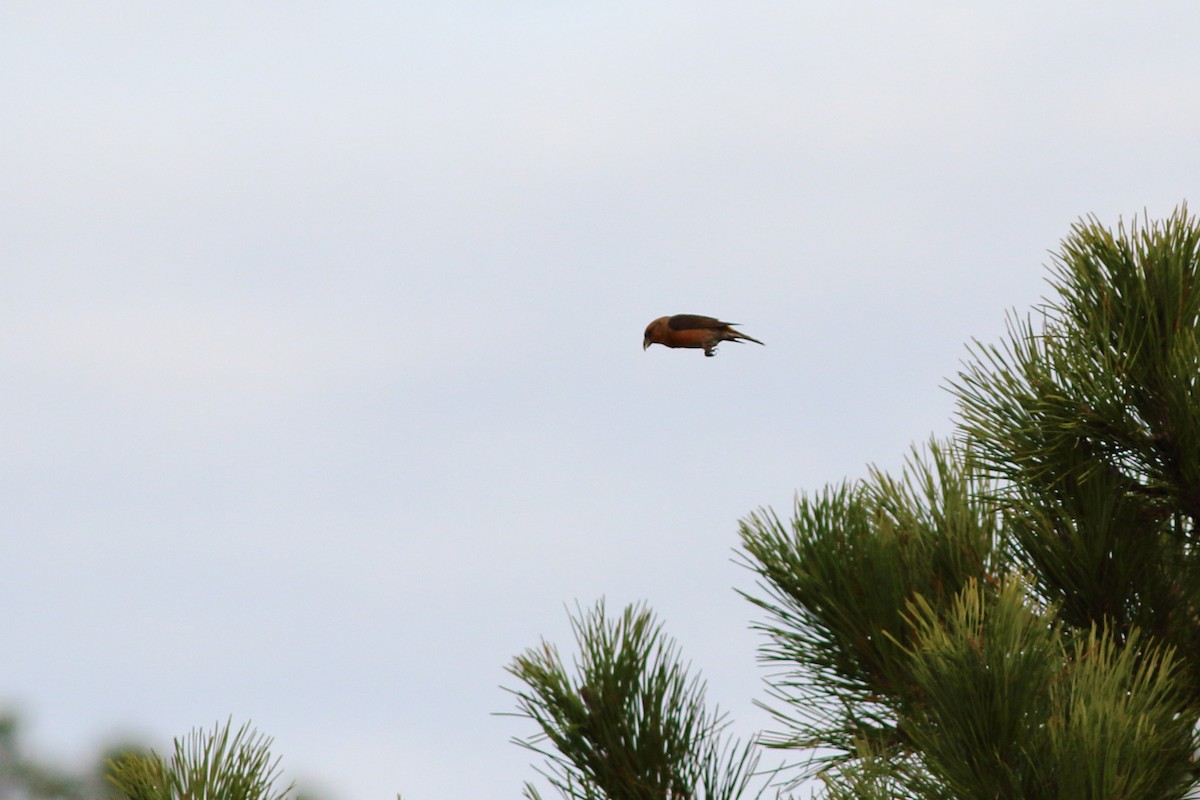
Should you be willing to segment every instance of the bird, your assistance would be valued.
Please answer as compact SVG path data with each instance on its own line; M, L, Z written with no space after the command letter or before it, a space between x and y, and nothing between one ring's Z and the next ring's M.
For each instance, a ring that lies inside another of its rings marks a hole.
M661 317L651 322L644 331L643 350L656 343L673 348L703 348L706 357L714 356L718 343L725 341L750 341L764 346L761 341L735 330L732 326L740 323L724 322L709 316L689 314L682 314L671 316Z

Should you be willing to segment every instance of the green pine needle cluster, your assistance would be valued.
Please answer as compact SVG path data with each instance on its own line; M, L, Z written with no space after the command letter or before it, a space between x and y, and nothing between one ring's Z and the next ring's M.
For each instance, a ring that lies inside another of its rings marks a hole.
M272 740L256 732L248 723L233 731L229 720L207 732L197 729L183 740L175 739L173 756L167 760L154 753L126 753L110 763L108 779L125 800L284 800L293 787L275 788L280 772L278 759L272 759L269 749Z
M555 646L545 642L517 657L507 669L528 688L515 691L519 715L535 721L540 729L536 735L515 742L545 757L544 775L564 799L657 800L664 798L696 798L700 800L732 800L745 795L757 761L753 747L722 736L726 722L722 714L705 708L705 685L687 670L673 641L666 637L652 613L643 606L628 606L618 618L609 617L602 600L591 612L579 611L571 620L580 652L572 668L567 667ZM532 784L526 786L526 797L539 798L538 790Z
M831 488L816 497L799 497L791 525L786 525L770 510L751 515L740 527L747 565L758 573L765 596L745 593L749 600L767 612L770 620L757 626L769 637L761 656L775 670L769 691L779 703L772 708L789 722L788 735L772 740L778 746L809 748L819 746L854 751L865 737L878 746L896 740L896 708L912 691L912 680L894 667L906 660L905 649L911 637L907 605L916 596L947 604L973 579L988 579L998 521L982 500L965 458L951 448L931 443L928 461L915 452L900 480L876 472L868 482ZM827 698L813 698L807 686L812 679L829 692Z
M1053 260L1051 296L1036 318L1010 318L1008 341L996 346L977 345L952 388L960 403L960 436L913 455L898 479L876 472L865 481L798 498L790 525L768 510L751 515L741 526L746 563L759 577L759 590L746 596L766 613L762 659L774 667L768 706L780 724L769 745L817 750L805 773L821 775L829 798L1112 798L1157 800L1194 796L1200 713L1200 556L1196 524L1200 514L1200 225L1181 207L1168 220L1106 229L1093 219L1079 223Z

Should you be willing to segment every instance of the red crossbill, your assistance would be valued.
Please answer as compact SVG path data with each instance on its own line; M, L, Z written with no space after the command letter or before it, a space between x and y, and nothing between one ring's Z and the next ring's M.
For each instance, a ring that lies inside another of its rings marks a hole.
M648 325L644 333L643 350L656 343L673 348L703 348L706 357L714 356L717 345L723 341L736 341L745 340L763 345L764 343L733 329L734 323L723 322L711 317L699 315L683 314L667 317L662 317L655 320Z

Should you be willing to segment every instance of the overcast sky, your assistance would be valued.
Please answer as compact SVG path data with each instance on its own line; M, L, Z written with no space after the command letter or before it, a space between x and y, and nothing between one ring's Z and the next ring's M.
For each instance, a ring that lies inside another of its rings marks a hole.
M1007 309L1027 310L1044 295L1047 257L1079 217L1166 216L1200 181L1200 5L1189 2L827 3L791 2L17 2L0 5L0 454L0 707L20 711L40 755L69 762L126 733L157 746L230 715L273 737L285 772L337 800L518 797L532 759L507 740L534 731L510 712L506 663L543 636L570 650L566 605L648 601L744 736L767 725L752 607L733 590L753 588L752 575L734 563L738 520L763 505L788 514L794 494L898 465L912 443L952 433L954 403L945 389L973 338L997 341ZM710 360L697 351L640 348L648 321L682 311L730 319L767 346L728 343Z

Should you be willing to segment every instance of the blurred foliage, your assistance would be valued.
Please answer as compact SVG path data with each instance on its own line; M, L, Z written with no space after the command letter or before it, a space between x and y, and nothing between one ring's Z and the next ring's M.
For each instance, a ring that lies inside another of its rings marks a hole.
M117 797L115 792L104 780L108 759L121 757L125 754L139 752L139 748L132 745L116 745L108 747L91 766L78 769L69 769L38 759L27 753L18 716L11 712L0 715L0 800L93 800Z
M0 715L0 800L185 800L284 800L294 787L277 787L280 760L270 757L270 739L255 732L248 724L233 731L228 721L207 732L196 730L183 739L175 740L172 755L165 759L146 747L125 744L111 745L101 752L90 767L67 769L32 757L25 751L18 717L12 713ZM312 795L295 794L296 800L301 800Z

